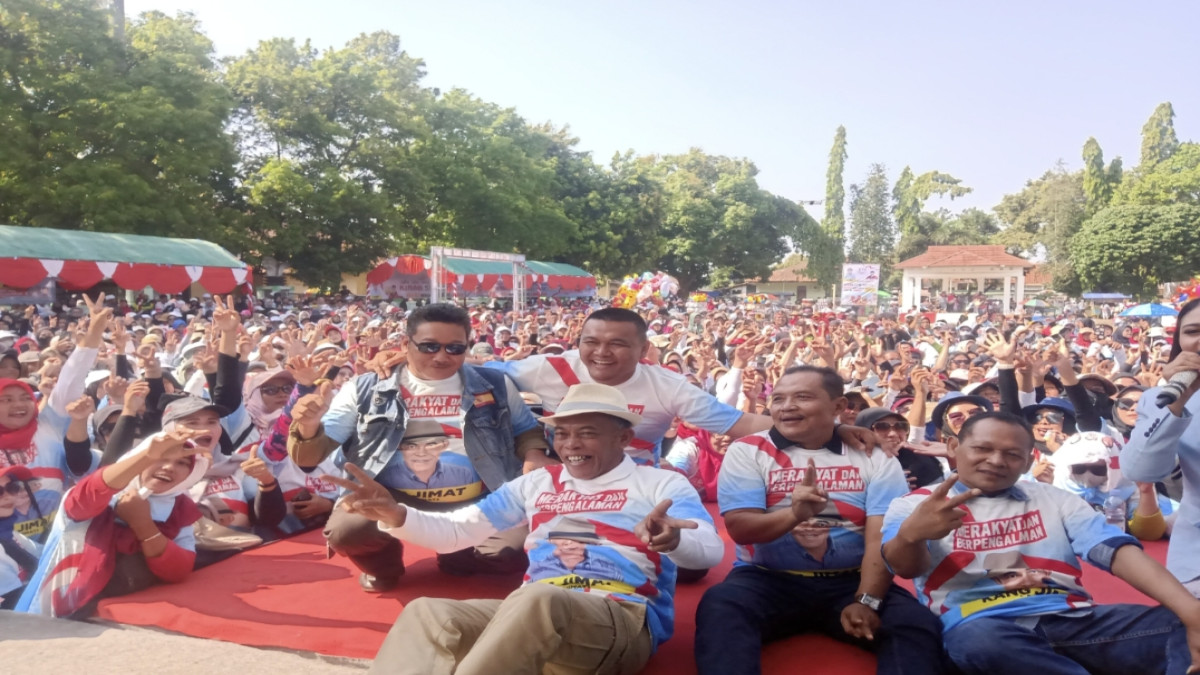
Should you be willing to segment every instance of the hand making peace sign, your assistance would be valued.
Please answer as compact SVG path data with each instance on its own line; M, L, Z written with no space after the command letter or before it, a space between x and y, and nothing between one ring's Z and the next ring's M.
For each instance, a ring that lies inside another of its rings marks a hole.
M387 526L394 528L403 526L406 520L407 510L403 505L397 503L386 488L374 480L362 469L352 464L347 463L344 470L359 482L325 474L323 478L347 491L340 501L342 508L349 512L383 523Z

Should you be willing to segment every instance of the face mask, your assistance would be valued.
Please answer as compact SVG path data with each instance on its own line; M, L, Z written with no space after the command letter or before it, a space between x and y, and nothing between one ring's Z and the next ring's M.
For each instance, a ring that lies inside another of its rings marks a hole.
M1098 476L1088 472L1080 476L1074 476L1074 479L1084 487L1087 488L1101 488L1107 483L1107 476Z

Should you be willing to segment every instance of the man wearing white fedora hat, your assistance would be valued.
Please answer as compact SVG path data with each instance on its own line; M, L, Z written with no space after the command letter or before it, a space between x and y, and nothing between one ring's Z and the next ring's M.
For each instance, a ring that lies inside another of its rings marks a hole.
M687 479L675 472L637 465L624 453L642 416L630 411L621 391L603 384L581 384L571 387L553 415L540 419L555 430L554 447L564 464L543 467L510 481L477 503L451 512L424 512L398 504L384 488L355 466L346 467L358 482L326 477L348 490L342 508L378 522L381 530L409 542L438 551L454 551L480 542L495 533L528 522L530 533L525 545L531 563L523 586L503 600L454 600L423 598L407 604L377 655L373 671L418 674L532 673L551 672L631 673L641 669L656 648L673 634L673 599L678 566L707 569L720 561L724 547L711 519ZM572 539L570 566L563 564L562 539Z

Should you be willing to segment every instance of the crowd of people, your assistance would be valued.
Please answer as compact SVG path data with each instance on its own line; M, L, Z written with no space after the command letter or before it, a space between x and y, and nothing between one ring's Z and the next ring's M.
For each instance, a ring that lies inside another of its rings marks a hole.
M757 673L763 642L814 630L876 652L881 672L1180 672L1200 660L1200 506L1196 383L1166 407L1155 404L1163 383L1200 369L1200 301L1190 301L1169 321L1094 317L1083 311L1034 318L985 305L961 314L848 312L821 306L662 302L625 310L586 300L540 300L520 312L500 305L366 300L346 294L319 298L82 298L67 306L21 306L0 314L0 588L4 607L59 617L87 618L101 600L162 583L185 583L193 570L274 540L320 528L331 550L355 564L363 592L380 593L404 583L403 541L432 549L446 574L509 574L524 581L505 600L451 601L426 597L405 607L374 662L381 672L636 672L673 632L675 585L704 578L726 549L703 502L715 502L737 551L734 570L705 593L697 614L696 657L701 673ZM1082 559L1125 580L1163 606L1095 605L1080 580ZM1138 543L1170 537L1167 573ZM896 576L915 580L915 596L894 582Z

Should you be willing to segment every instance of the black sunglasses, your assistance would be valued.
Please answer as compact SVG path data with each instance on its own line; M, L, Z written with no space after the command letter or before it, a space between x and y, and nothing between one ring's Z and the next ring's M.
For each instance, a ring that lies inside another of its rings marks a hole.
M1134 410L1138 404L1138 400L1129 398L1119 398L1116 403L1117 408L1125 411Z
M448 355L456 356L464 354L468 348L467 344L459 343L442 344L435 342L414 343L416 348L420 353L427 354L435 354L444 349Z
M19 495L23 491L23 487L21 483L16 481L11 481L1 488L0 489L10 495L15 496Z
M1089 472L1096 476L1107 476L1108 472L1108 469L1106 465L1072 465L1071 470L1074 475L1081 475Z
M887 433L893 431L898 431L907 434L910 429L909 424L906 422L895 421L897 422L878 422L871 427L873 431L880 433Z
M261 394L269 396L292 391L292 387L285 385L279 385L275 386L264 386L260 388Z

